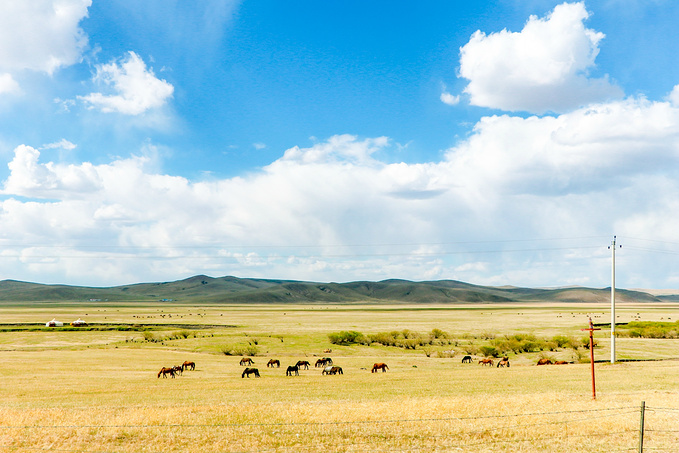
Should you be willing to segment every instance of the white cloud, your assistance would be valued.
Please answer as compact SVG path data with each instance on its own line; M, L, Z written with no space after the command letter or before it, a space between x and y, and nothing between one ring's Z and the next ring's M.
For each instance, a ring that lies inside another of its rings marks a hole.
M78 96L92 108L97 108L106 113L115 112L130 115L139 115L151 109L162 107L173 95L174 87L165 80L157 78L151 69L147 69L146 64L135 52L128 52L127 57L119 63L115 61L107 64L97 66L97 70L94 80L112 88L113 94L104 94L100 92L92 93L86 96Z
M675 225L679 222L679 184L673 172L679 164L679 109L668 102L632 99L596 105L559 116L520 118L505 115L482 118L467 140L447 151L442 161L416 164L384 162L376 158L394 145L385 137L362 139L348 135L335 136L308 147L293 147L260 171L233 178L198 182L158 172L148 157L132 157L100 165L41 162L40 151L25 144L16 148L0 204L0 229L17 244L65 244L58 251L17 246L4 252L22 256L25 279L107 284L160 280L200 273L335 281L392 278L458 278L475 283L553 286L575 283L606 287L611 272L606 234L673 241ZM626 247L620 255L619 279L624 287L664 286L678 275L662 256L636 256L625 261ZM17 260L0 259L0 271L16 279ZM120 251L92 249L91 244L122 246ZM580 238L598 236L592 240L557 241L548 238ZM504 242L518 235L529 243Z
M253 144L253 147L257 150L265 149L266 148L266 144L259 142Z
M48 144L42 146L41 149L55 149L72 150L76 148L78 146L65 139L61 139L60 141Z
M448 105L449 105L453 106L458 104L460 100L460 96L450 94L450 93L443 91L440 97L441 101Z
M673 106L678 107L679 107L679 85L675 85L668 97L669 101L671 102Z
M33 0L29 1L0 1L0 70L15 72L27 69L51 74L60 67L68 66L78 62L87 43L87 38L78 24L87 15L91 0Z
M621 97L623 92L606 78L591 78L588 74L599 52L599 42L604 38L604 34L586 28L583 23L589 16L583 3L564 3L556 7L544 20L532 15L521 32L510 32L506 30L488 35L480 31L473 34L469 42L461 48L460 67L460 76L470 81L465 90L470 96L470 102L474 105L512 111L526 111L536 113L568 111L587 104Z
M21 91L19 84L15 81L11 74L6 73L4 74L0 74L0 95L5 94L15 94Z

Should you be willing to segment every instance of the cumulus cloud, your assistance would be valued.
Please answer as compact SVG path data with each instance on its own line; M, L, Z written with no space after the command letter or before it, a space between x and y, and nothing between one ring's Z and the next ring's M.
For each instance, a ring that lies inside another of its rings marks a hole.
M414 279L451 278L485 284L545 285L568 284L607 285L611 270L605 234L672 241L678 217L679 183L672 172L679 164L679 109L670 102L653 102L640 98L597 104L562 115L524 118L501 115L482 118L465 141L448 150L440 161L424 163L389 163L376 159L394 146L387 137L363 138L342 134L306 147L294 147L282 152L280 158L257 172L231 178L200 181L159 173L149 157L134 156L105 164L44 162L39 150L25 144L16 148L2 192L6 199L0 202L0 229L16 243L65 243L63 250L29 247L3 248L13 258L0 261L9 271L19 258L38 281L52 274L57 282L75 278L113 284L178 277L199 273L325 280L356 280L400 277ZM652 281L671 282L679 276L659 256L635 256L619 267L626 287L645 287ZM553 251L555 237L600 237L585 244L580 239L562 246L568 251ZM518 234L531 241L528 245L502 241ZM91 247L93 243L119 247L116 252Z
M456 105L460 102L460 97L456 95L453 95L449 93L444 91L440 96L440 100L444 103L451 106Z
M139 115L151 109L162 107L173 95L174 87L165 80L157 78L152 69L148 69L143 60L135 52L128 52L127 56L119 62L114 61L110 63L97 66L97 71L93 80L111 89L112 93L108 94L97 92L77 97L92 107L107 113L114 112L130 115Z
M510 111L526 111L535 113L564 112L592 103L622 97L622 90L604 77L592 79L587 72L594 67L595 59L599 52L599 44L605 34L584 27L584 21L590 16L583 3L565 3L557 6L545 19L531 16L521 32L503 31L487 35L481 31L475 32L468 43L460 49L460 76L470 81L464 91L470 96L470 104Z
M11 74L5 73L7 74L0 74L0 94L19 93L21 90L19 85L14 79Z
M33 0L29 1L0 1L0 69L10 73L23 70L39 71L51 74L60 67L68 66L78 62L87 44L87 38L78 24L87 15L91 0Z
M679 107L679 85L676 85L671 92L668 97L669 101L671 102L673 106L678 107Z

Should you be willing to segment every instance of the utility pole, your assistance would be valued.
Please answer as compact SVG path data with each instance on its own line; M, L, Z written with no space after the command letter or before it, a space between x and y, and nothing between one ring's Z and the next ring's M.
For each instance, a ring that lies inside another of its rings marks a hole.
M615 306L615 258L616 240L616 236L614 236L610 247L612 254L611 294L611 351L610 362L615 364L616 360L616 354L615 331L615 323L616 319Z
M595 401L596 397L595 372L594 361L594 347L593 332L596 330L602 330L599 328L595 328L590 317L589 320L589 328L585 329L580 329L589 332L589 346L590 352L591 370L592 392L592 397Z

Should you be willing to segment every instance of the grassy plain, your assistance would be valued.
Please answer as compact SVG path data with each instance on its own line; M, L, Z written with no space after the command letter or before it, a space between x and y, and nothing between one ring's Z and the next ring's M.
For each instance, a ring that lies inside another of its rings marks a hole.
M582 337L590 315L595 323L609 321L606 305L559 306L539 305L382 306L340 305L187 306L126 303L97 305L64 304L0 305L0 329L15 324L39 324L56 318L66 323L79 317L91 324L154 325L151 331L0 331L0 451L127 452L196 451L213 452L318 451L558 451L637 451L641 400L647 404L645 446L656 451L675 451L679 440L679 360L679 340L618 338L618 358L642 361L596 364L597 400L592 400L589 364L535 367L539 353L510 355L511 367L499 369L459 363L466 345L487 337L526 333L548 338L557 335ZM327 334L349 329L367 334L406 329L425 334L436 328L449 333L453 342L429 347L427 351L382 346L330 345ZM658 322L676 316L677 305L618 306L619 323L639 319ZM241 378L240 356L223 355L224 346L257 346L255 360L262 378ZM159 368L184 362L195 361L198 368L175 379L156 378ZM329 355L344 369L344 375L324 376L312 365L318 357ZM596 332L596 359L609 359L609 329ZM305 358L313 367L293 377L285 377L285 367ZM370 374L370 367L377 361L389 363L389 372ZM548 353L556 359L572 360L572 351L561 350ZM265 367L269 358L281 359L282 369ZM441 358L436 352L453 350L453 358ZM173 333L190 332L186 339Z

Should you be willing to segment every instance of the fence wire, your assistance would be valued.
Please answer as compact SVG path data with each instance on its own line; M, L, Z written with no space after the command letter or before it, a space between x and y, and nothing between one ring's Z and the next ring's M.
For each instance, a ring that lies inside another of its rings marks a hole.
M536 446L534 450L527 446L515 451L548 451L541 446L568 441L575 452L576 442L590 442L586 451L635 451L639 442L639 407L628 406L611 408L474 416L407 419L353 420L326 422L251 423L169 424L124 424L0 425L0 431L4 438L0 443L0 450L9 452L40 451L95 453L118 453L134 451L157 453L172 451L168 449L154 449L131 450L122 445L109 449L70 448L53 444L42 446L25 445L10 438L13 431L103 430L112 429L157 431L156 436L166 435L160 430L209 429L255 430L260 428L277 429L271 435L284 434L294 438L299 436L301 431L313 429L317 438L314 446L318 451L377 452L441 451L514 451L524 444ZM679 426L674 420L679 414L679 408L657 407L645 407L646 423L644 443L644 451L677 451L679 429L671 429L664 426ZM411 443L415 445L386 445L387 436L363 431L366 427L402 424L402 439L395 439L395 443ZM269 447L222 450L234 453L264 453L304 449L299 442ZM410 433L404 425L416 425L426 423L442 423L437 433ZM595 430L599 423L613 417L623 417L626 428L614 430ZM355 430L358 438L329 444L326 439L335 434L337 429ZM493 425L472 429L453 425L478 422L497 422L526 418L521 422L502 425ZM568 427L583 424L592 430L585 433L569 433ZM547 434L539 431L548 427L563 428L558 434ZM607 440L612 437L622 438L623 445L606 445ZM30 438L40 439L40 433L33 433ZM530 418L539 418L531 423Z

